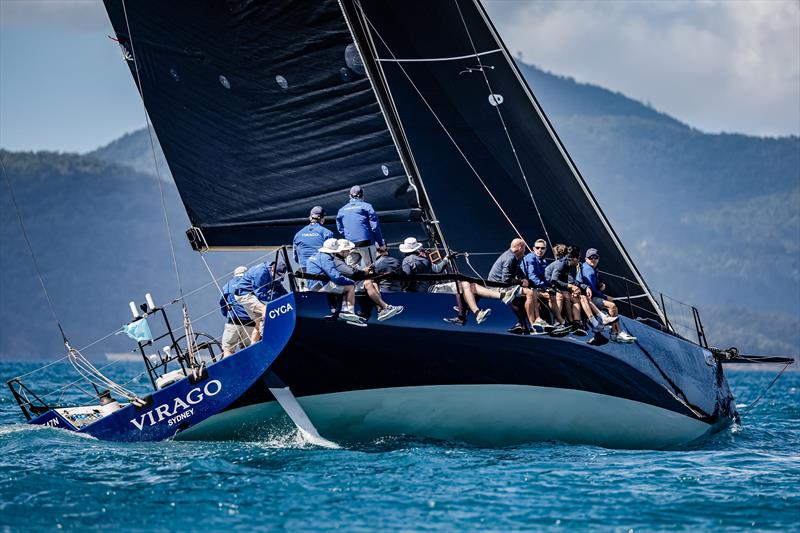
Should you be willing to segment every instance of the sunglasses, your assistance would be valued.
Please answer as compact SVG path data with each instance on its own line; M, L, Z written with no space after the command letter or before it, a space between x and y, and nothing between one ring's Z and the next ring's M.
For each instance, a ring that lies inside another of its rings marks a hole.
M546 247L544 246L535 246L534 249L539 250L546 250Z
M593 260L598 260L599 258L599 256L597 255L593 255L588 258L588 259Z

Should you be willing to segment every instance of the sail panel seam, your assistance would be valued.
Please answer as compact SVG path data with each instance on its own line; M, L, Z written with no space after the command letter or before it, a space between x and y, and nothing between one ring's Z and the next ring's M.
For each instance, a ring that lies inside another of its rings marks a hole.
M497 49L465 55L448 57L424 58L376 58L376 61L381 62L393 62L397 63L404 62L433 62L450 61L468 59L478 56L487 55L503 51L499 48Z

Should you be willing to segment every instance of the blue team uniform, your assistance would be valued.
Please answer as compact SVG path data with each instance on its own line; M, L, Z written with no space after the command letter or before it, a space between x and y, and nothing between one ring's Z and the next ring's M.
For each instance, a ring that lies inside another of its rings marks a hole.
M368 203L358 198L351 198L350 201L339 210L337 216L337 229L345 238L361 247L367 240L369 244L384 245L384 240L382 235L378 218L371 204Z
M307 259L323 246L324 241L335 236L334 233L317 222L311 222L295 234L293 242L294 258L300 268L305 268Z
M317 252L308 259L306 265L306 273L314 275L322 275L327 276L330 281L337 285L354 285L353 281L346 277L337 269L336 264L333 258L330 254L322 252ZM307 287L311 290L319 290L325 283L319 280L311 280Z
M236 276L226 283L222 288L222 295L219 301L220 309L223 316L230 321L236 318L239 323L248 324L252 322L251 318L242 305L235 300L234 294L237 286L241 283L243 276Z
M530 282L533 288L541 290L546 289L549 285L546 273L548 262L544 257L540 258L531 252L524 256L521 267L525 275Z

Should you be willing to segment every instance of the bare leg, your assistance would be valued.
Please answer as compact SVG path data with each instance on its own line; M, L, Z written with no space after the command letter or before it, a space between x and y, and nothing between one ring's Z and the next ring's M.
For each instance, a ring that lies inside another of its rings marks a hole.
M522 292L525 297L525 309L529 322L533 325L536 320L539 319L538 304L538 294L536 290L528 288L523 288Z
M382 310L388 306L382 298L380 291L376 283L372 280L365 280L364 285L365 289L371 300L375 303L379 310Z
M560 308L563 314L562 316L566 321L571 322L573 321L572 306L571 298L569 293L565 291L559 291L557 294L559 308Z
M581 295L577 298L579 298L580 307L588 318L593 318L597 313L598 315L596 307L592 309L593 305L591 303L585 295Z
M555 323L562 323L563 321L558 303L558 299L549 293L545 291L539 291L539 297L547 301L549 309L551 310Z
M501 295L499 291L495 290L489 289L481 285L474 283L469 283L472 290L473 294L484 297L495 299L501 299Z
M266 312L267 306L262 302L258 302L257 305L261 318L255 321L255 326L251 335L250 340L251 344L259 341L262 337L262 331L264 324L264 317Z
M349 311L354 311L355 303L355 285L345 285L341 287L343 287L344 291L342 295L344 300L343 309L346 305Z
M468 282L461 282L463 291L463 299L467 306L473 313L477 314L480 310L477 305L472 287L476 284Z
M614 317L618 315L618 311L617 307L615 303L609 300L604 300L603 304L607 311L610 317ZM618 322L616 322L611 325L613 333L619 333L620 329Z
M576 297L570 293L569 298L571 306L572 316L573 321L579 321L581 318L581 308L580 301L579 297Z

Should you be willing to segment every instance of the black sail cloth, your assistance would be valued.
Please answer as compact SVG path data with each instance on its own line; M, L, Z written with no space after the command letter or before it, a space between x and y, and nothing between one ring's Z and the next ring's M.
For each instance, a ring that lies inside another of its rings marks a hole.
M638 297L631 301L640 308L636 314L657 317L657 308L642 280L551 128L481 7L471 0L393 2L382 0L345 0L346 11L361 24L351 24L364 31L359 37L371 46L407 138L427 197L442 227L449 246L456 251L502 252L518 234L531 246L536 239L548 236L551 243L564 242L600 249L604 270L631 281L604 275L609 295ZM484 276L497 255L472 256L470 263ZM462 257L459 261L460 271L472 272Z
M313 1L133 0L105 0L106 8L141 92L152 122L192 224L200 228L211 248L281 245L290 242L294 231L306 223L310 207L321 204L332 217L348 197L347 192L354 183L365 187L367 198L378 212L390 240L421 232L420 213L416 191L412 189L337 1Z

